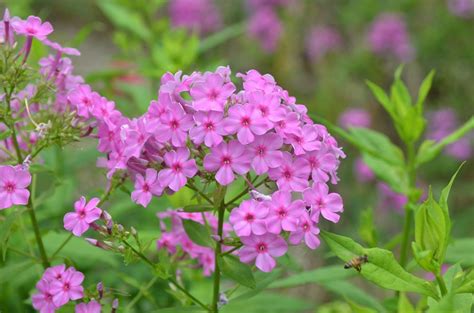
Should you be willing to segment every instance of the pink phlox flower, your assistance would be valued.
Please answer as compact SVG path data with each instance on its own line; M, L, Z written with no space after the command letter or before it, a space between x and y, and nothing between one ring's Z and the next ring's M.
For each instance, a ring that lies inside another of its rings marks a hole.
M142 205L143 207L147 207L152 198L153 194L154 195L158 196L162 194L164 188L161 185L158 179L158 175L156 170L149 167L146 171L145 176L140 175L136 175L135 184L135 189L131 195L132 200L138 204Z
M115 147L120 139L120 126L105 124L107 123L99 123L97 130L98 142L97 150L103 153L109 152Z
M282 152L278 150L282 147L283 143L282 138L278 135L274 133L268 133L261 136L257 136L253 142L247 148L249 153L252 157L252 162L251 164L256 174L260 175L268 172L269 168L276 168L281 164L282 160Z
M87 118L89 117L89 114L93 109L96 101L100 99L100 96L94 94L94 93L89 85L79 85L69 94L68 98L70 102L77 110L79 116Z
M318 134L315 128L311 125L305 125L299 130L297 134L293 134L288 137L288 139L294 149L294 153L297 155L301 155L306 153L308 151L313 151L321 149L321 141L317 140L318 138Z
M213 252L210 248L208 253L204 252L198 257L199 261L203 268L203 275L205 276L209 276L214 272L215 266L215 257Z
M238 174L242 175L248 172L250 167L250 162L249 157L244 146L234 140L227 143L223 142L217 146L211 148L211 152L205 156L203 163L204 163L204 168L208 171L217 171L216 176L217 182L222 185L228 185L235 179L234 172Z
M62 265L59 265L47 268L43 274L42 278L47 280L48 281L58 280L62 280L64 274L66 270L66 266L64 264L60 264Z
M123 128L122 133L122 139L124 139L125 148L124 150L124 154L129 157L139 157L144 146L146 142L156 131L159 126L158 120L149 120L144 117L140 118L132 121L130 127Z
M324 183L328 182L330 178L330 173L336 172L339 163L334 154L329 151L328 150L325 145L321 145L321 149L316 151L309 152L304 155L303 158L308 161L309 165L311 169L311 176L314 182L320 182Z
M101 313L101 308L102 310L101 304L94 300L92 300L88 303L81 303L76 305L75 308L75 313Z
M293 160L291 154L287 152L282 152L282 161L279 167L275 168L271 168L268 173L271 179L277 182L278 188L281 190L301 192L308 187L308 181L311 170L307 161L300 157L298 157Z
M287 252L288 246L284 239L277 235L269 233L262 235L245 236L240 238L244 246L239 251L240 262L249 263L256 259L256 264L257 268L264 272L271 272L276 265L276 262L274 258L282 256Z
M274 127L277 133L283 138L287 138L290 136L294 135L298 135L300 132L301 127L300 126L301 122L300 121L297 113L293 112L286 114L284 119L276 122L274 123Z
M343 211L343 203L342 199L340 195L336 193L329 193L329 188L327 184L321 183L314 183L312 187L307 189L303 193L303 197L306 203L311 206L311 217L313 221L317 221L320 213L326 220L337 223L341 217L337 214Z
M269 206L269 213L266 219L265 219L268 231L275 234L280 234L282 230L287 231L297 231L298 219L302 214L306 214L304 201L300 200L292 201L292 196L290 192L286 191L278 191L272 195L272 200L264 203L263 205Z
M92 223L99 219L102 213L101 209L96 206L100 203L100 198L93 198L87 203L85 197L81 197L74 205L75 212L70 212L64 215L64 228L69 231L70 231L76 236L80 236L89 229L91 223Z
M244 73L238 73L236 76L243 79L243 83L244 91L247 92L262 91L267 94L271 94L275 92L278 87L275 80L273 76L269 74L263 74L265 75L260 74L257 70L252 69Z
M316 249L320 244L320 239L317 237L320 231L315 222L312 221L308 214L305 213L300 216L297 228L297 230L290 233L290 235L288 239L291 244L296 245L300 244L304 240L305 244L311 249Z
M173 254L176 253L176 247L178 243L178 237L174 235L176 234L166 232L162 232L161 236L157 241L157 248L158 250L162 249L166 249L169 253Z
M65 304L71 300L77 300L83 298L83 290L82 283L84 279L84 274L76 270L72 267L69 267L64 273L63 277L61 281L56 280L51 283L50 290L53 295L53 303L59 307Z
M244 144L248 144L253 142L255 138L255 135L263 135L271 128L271 124L268 123L268 119L262 117L260 112L254 106L248 105L237 105L233 106L229 109L228 116L225 120L225 131L229 134L233 134L237 133L237 137L240 143Z
M51 291L50 283L47 279L42 279L36 284L36 288L38 292L32 295L32 303L34 308L41 313L54 313L58 308L53 301L53 295L54 295Z
M197 172L197 168L196 163L194 159L189 160L190 152L187 148L179 148L175 151L171 151L165 154L164 161L167 167L159 172L158 178L161 186L169 186L173 191L177 191L187 184L187 178L192 178Z
M223 118L223 113L214 111L210 111L208 112L196 112L194 115L194 120L196 124L190 131L189 134L192 141L197 145L203 142L206 146L211 147L216 146L221 143L223 139L222 136L227 135L224 129Z
M158 126L155 132L155 138L160 142L164 143L169 142L175 147L181 147L185 146L187 138L187 132L191 129L194 124L193 120L191 115L187 114L183 109L181 105L177 103L173 103L170 107L168 112L161 116L161 122Z
M235 91L235 87L233 83L229 82L226 83L221 75L214 73L207 76L204 82L197 83L190 89L190 94L193 99L193 108L198 111L216 111L223 112L225 104L229 98Z
M169 93L160 92L158 96L158 100L157 101L155 100L151 101L147 112L147 117L152 118L161 119L170 109L173 105L171 97Z
M51 24L47 22L42 23L41 18L34 16L29 16L26 20L16 19L11 21L11 25L16 33L17 34L35 38L43 42L47 37L47 36L53 32L53 28Z
M272 124L279 121L284 120L287 113L285 109L281 104L281 98L275 95L271 94L266 94L261 91L256 91L251 93L247 96L248 100L248 103L256 109L260 111L261 115L267 122Z
M51 41L47 39L46 39L42 42L46 45L50 47L58 52L62 54L72 55L75 56L79 56L81 55L80 51L74 48L66 47L62 47L59 43Z
M105 98L100 96L101 95L96 94L94 100L95 104L91 111L92 115L98 120L102 121L109 125L114 125L114 122L118 120L121 116L121 113L115 109L115 102L109 101Z
M8 208L14 205L27 205L29 200L30 193L27 188L31 183L31 176L27 169L24 169L20 166L0 165L0 210Z
M248 236L252 234L258 235L262 235L267 232L265 220L269 212L269 208L261 203L255 200L251 199L252 200L246 200L241 203L239 207L233 209L230 215L229 220L232 225L235 232L239 237L244 236Z

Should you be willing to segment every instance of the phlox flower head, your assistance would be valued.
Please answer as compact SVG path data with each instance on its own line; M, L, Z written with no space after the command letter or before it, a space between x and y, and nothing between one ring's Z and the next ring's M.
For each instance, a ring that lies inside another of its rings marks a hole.
M179 148L175 151L172 151L165 154L164 159L165 165L166 163L166 168L160 171L159 174L158 179L161 186L167 186L174 191L180 190L186 183L188 178L192 178L196 174L197 170L196 163L194 159L189 160L190 153L188 149L184 148Z
M11 26L12 26L16 34L25 36L29 37L33 37L41 41L46 40L47 36L53 32L53 26L48 22L42 22L40 18L35 16L29 16L26 20L16 19L12 20Z
M220 13L212 0L172 0L169 5L169 12L172 26L177 27L183 27L192 31L195 31L201 34L211 32L219 28L221 24L221 20Z
M85 197L81 197L74 205L74 212L67 213L64 217L64 228L69 231L70 231L76 236L80 236L87 231L92 223L99 219L102 213L101 209L96 206L100 203L100 198L93 198L87 203Z
M382 55L391 55L402 61L408 61L413 59L415 52L410 40L406 24L402 17L391 13L381 13L372 24L369 30L367 37L370 48L374 53Z
M267 7L263 7L255 12L250 18L248 26L248 32L251 37L259 41L263 49L267 52L273 52L277 48L278 42L283 31L283 27L277 15L273 9Z
M369 128L372 123L370 114L365 110L356 108L352 108L345 111L340 115L339 120L339 125L345 128L356 127Z
M453 14L462 18L469 18L473 16L474 16L474 1L472 0L448 0L447 3L449 11Z
M28 202L30 194L28 187L31 183L31 176L27 169L25 169L20 166L0 165L0 210L8 208L14 205L26 205Z
M314 60L319 60L329 53L333 51L337 51L341 47L342 43L342 39L338 31L332 27L326 26L314 26L310 31L306 38L306 51L309 57Z
M319 219L319 215L322 215L325 219L335 223L339 222L340 216L337 214L343 211L343 204L342 199L340 195L336 193L329 193L328 186L322 183L315 183L313 187L308 189L303 192L304 201L311 206L312 214L312 219L315 221Z
M131 193L132 200L138 204L142 205L143 207L147 207L152 198L153 195L161 195L164 188L160 183L158 178L158 174L156 170L149 168L146 172L144 176L137 174L135 180L135 190Z

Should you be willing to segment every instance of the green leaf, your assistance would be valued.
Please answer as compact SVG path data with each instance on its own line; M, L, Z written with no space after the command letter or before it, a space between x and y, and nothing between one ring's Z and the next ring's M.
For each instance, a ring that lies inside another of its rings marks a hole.
M6 216L5 220L1 223L0 224L0 252L2 252L2 259L5 260L7 249L7 243L15 223L18 218L23 210L15 210Z
M474 266L474 253L471 252L474 251L474 238L460 238L452 241L447 250L446 257L446 262L451 264L458 263L464 266Z
M427 295L434 298L438 297L436 288L433 284L425 281L409 273L402 268L395 259L392 252L384 249L376 248L365 249L350 238L323 231L322 230L321 236L335 254L341 259L346 262L356 257L366 254L368 257L368 262L362 266L361 275L368 280L384 288L394 290L410 292L415 292Z
M207 227L204 225L189 219L185 219L181 222L183 222L183 226L186 232L186 233L193 242L198 245L208 247L213 247L214 243L212 240L211 235Z
M397 193L404 194L408 194L408 177L405 169L401 166L392 165L380 159L376 158L371 155L364 153L362 153L363 160L365 164L370 167L378 179L382 180L389 185L391 189Z
M178 313L197 312L209 312L198 306L191 306L187 307L183 306L179 306L177 307L173 307L160 309L150 312L153 313Z
M393 105L392 103L387 95L384 90L377 85L369 81L366 81L366 82L368 86L371 90L373 94L378 101L385 109L390 115L393 119L394 115L393 109Z
M200 204L196 205L190 205L184 206L183 210L186 212L205 212L212 211L214 210L214 206L206 204Z
M250 313L286 313L305 312L311 308L312 304L302 299L301 299L278 293L274 293L264 292L253 298L250 298L242 301L230 300L228 304L224 306L218 311L222 313L243 313L241 312Z
M377 244L377 231L375 225L373 210L372 208L368 208L361 212L360 217L359 230L358 230L360 238L364 241L371 247L375 247Z
M450 292L445 296L438 302L432 301L426 313L471 313L471 310L473 298L473 294L455 294Z
M405 293L401 292L403 293L400 293L398 304L398 312L401 313L415 313L415 309L408 298L407 298Z
M9 129L5 130L0 133L0 141L2 141L10 137L12 133L13 132Z
M375 310L377 312L386 312L386 310L374 297L367 293L363 290L346 281L338 280L336 281L328 282L324 284L324 288L348 300L358 305Z
M346 299L347 302L351 308L352 312L355 313L376 313L379 311L374 310L374 309L363 306L352 301L348 299Z
M255 274L256 278L256 288L252 289L246 287L243 292L239 293L236 292L234 297L229 300L236 301L240 301L249 299L254 297L264 290L274 281L281 275L281 270L277 269L270 272L272 273L267 273L259 272Z
M256 283L254 278L250 267L246 264L240 262L236 257L229 255L224 255L223 257L219 257L218 260L219 266L223 274L238 283L249 288L256 288Z
M431 87L435 72L433 69L425 78L421 84L418 93L418 97L416 105L418 112L421 113L423 112L423 105Z
M271 284L268 288L285 288L298 286L306 284L314 283L323 285L328 282L336 280L343 280L350 277L355 276L356 273L352 271L348 271L343 268L344 267L339 265L337 266L330 266L324 267L309 271L305 271L276 281Z
M464 279L461 285L460 286L456 288L455 292L458 293L474 293L474 269L470 269L472 270L464 276Z
M148 41L152 35L150 31L143 20L139 13L133 12L117 3L107 0L97 1L97 4L102 11L116 27L129 31L136 35L142 39Z
M473 129L474 129L474 117L472 117L459 128L449 135L445 137L437 143L431 140L427 140L423 142L419 149L417 153L416 160L416 166L420 166L422 164L430 161L440 154L445 147L450 144L455 142L461 138Z

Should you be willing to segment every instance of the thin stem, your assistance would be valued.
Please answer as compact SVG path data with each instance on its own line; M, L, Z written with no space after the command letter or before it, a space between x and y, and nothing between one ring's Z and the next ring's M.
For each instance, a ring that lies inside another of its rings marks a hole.
M249 193L249 189L248 187L246 188L236 196L230 200L225 204L225 208L226 207L238 200L242 197ZM266 178L264 179L258 183L254 185L254 189L257 188L266 182Z
M158 277L156 276L154 277L153 277L145 287L141 288L140 289L136 296L135 296L127 306L125 309L126 312L129 312L132 308L141 298L144 294L148 292L148 288L149 289L155 284L158 279Z
M50 257L50 260L53 260L55 257L66 245L73 237L74 235L71 233L63 242L53 253Z
M222 252L222 244L220 240L218 240L215 249L215 256L214 260L215 264L214 274L213 295L213 301L211 307L211 311L215 313L219 312L218 304L220 292L220 271L219 264L218 260ZM219 238L222 238L223 233L223 229L225 209L225 205L224 201L225 195L225 188L224 190L224 196L222 197L222 201L218 209L218 227L217 234ZM224 188L226 187L221 187Z
M209 203L209 204L214 205L213 201L207 196L203 193L197 188L196 187L191 181L188 181L187 185L186 186L196 192Z
M436 279L440 288L442 296L445 296L447 293L447 289L446 284L443 278L440 274L435 274Z
M34 232L36 241L38 246L38 248L44 269L49 268L50 264L48 257L45 250L41 235L34 208L34 204L31 196L27 205L27 210L30 216L30 217Z
M230 254L235 251L239 249L244 245L240 244L237 246L236 246L233 248L223 253L221 253L221 257L222 256Z

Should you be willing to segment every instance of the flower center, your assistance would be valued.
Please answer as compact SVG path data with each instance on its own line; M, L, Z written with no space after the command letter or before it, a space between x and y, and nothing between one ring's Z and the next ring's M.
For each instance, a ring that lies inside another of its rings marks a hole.
M216 100L219 94L219 92L217 90L213 89L211 89L208 95L208 98L211 100Z
M227 166L229 166L230 165L232 161L230 157L228 156L224 156L222 159L222 165Z
M306 221L302 226L303 230L306 232L310 231L309 230L309 225Z
M174 119L170 121L170 128L174 130L179 128L179 121L178 121Z
M6 184L4 186L4 190L8 193L12 193L14 192L16 188L16 184L13 182L6 182Z
M179 162L172 164L172 170L175 172L181 172L182 168L181 163L177 163Z
M84 209L83 209L79 211L78 214L78 215L80 219L84 219L86 217L86 213Z
M257 149L257 155L261 157L264 157L266 153L266 147L264 146L258 146Z
M64 283L63 288L63 289L65 292L69 291L70 287L69 283Z
M204 125L205 130L210 131L214 131L215 127L214 123L210 121L208 123L207 121Z
M287 216L287 212L285 208L280 208L278 212L279 217L281 218L285 218Z
M291 170L287 168L287 170L286 168L283 172L283 176L284 178L289 180L290 179L292 178L292 172Z
M259 253L265 253L267 250L267 245L264 243L260 243L257 245L257 249Z
M253 214L249 213L247 213L245 217L245 220L250 223L254 221L255 220L255 216Z
M150 186L146 183L145 183L142 188L143 191L145 192L149 192L150 190Z
M36 29L31 27L27 27L26 30L29 34L34 34L32 35L36 34Z
M251 121L249 117L243 117L241 120L241 125L245 127L248 127L250 125Z

